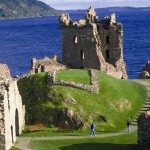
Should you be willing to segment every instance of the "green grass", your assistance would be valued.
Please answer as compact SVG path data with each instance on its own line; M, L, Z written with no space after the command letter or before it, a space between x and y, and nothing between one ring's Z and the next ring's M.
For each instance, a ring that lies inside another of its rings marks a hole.
M78 112L79 116L83 118L85 123L89 123L93 121L96 122L97 128L103 131L107 131L105 130L111 131L122 130L126 125L126 120L129 116L132 119L134 119L136 115L139 111L142 106L144 101L146 98L146 89L141 85L131 81L121 80L119 80L107 75L102 72L101 72L97 75L99 75L99 80L100 90L99 94L93 94L88 92L73 88L67 87L57 86L53 86L52 88L62 94L68 97L73 98L77 101L77 104L66 104L67 107L75 111L76 112ZM82 116L82 112L84 112L85 116L85 117ZM104 121L106 118L106 122Z
M88 70L84 70L75 69L71 70L64 70L56 71L56 80L61 80L72 81L84 84L89 84L90 86L90 72Z
M41 137L45 136L43 137L56 136L86 136L90 134L90 130L89 129L87 130L74 130L73 132L71 131L62 132L58 132L58 128L47 128L47 126L44 130L44 131L29 132L29 126L27 125L26 124L25 128L21 134L21 137ZM108 133L112 133L114 132L108 131L102 131L96 130L96 134L103 134Z
M140 110L147 96L147 92L144 86L129 80L119 80L107 75L103 72L99 71L98 73L99 81L99 85L100 89L99 94L94 94L89 92L74 88L62 86L46 86L46 74L36 74L28 78L25 78L19 81L19 89L21 94L23 98L23 102L26 106L26 121L28 124L39 123L43 123L49 126L53 126L49 118L55 119L60 115L56 113L60 110L64 110L69 109L73 110L74 114L84 123L84 127L88 130L91 122L95 121L97 131L101 132L102 131L112 132L117 131L123 130L126 126L126 121L129 116L133 120ZM62 103L67 99L74 99L75 103L73 103L70 101L66 103ZM78 74L72 73L71 77L75 79ZM78 72L78 70L74 70L74 72Z
M17 148L13 146L14 147L12 147L8 150L22 150L18 148Z
M136 148L137 138L137 134L135 131L134 133L111 137L99 138L91 138L77 139L57 140L51 141L47 140L43 141L32 141L32 149L35 150L135 150Z

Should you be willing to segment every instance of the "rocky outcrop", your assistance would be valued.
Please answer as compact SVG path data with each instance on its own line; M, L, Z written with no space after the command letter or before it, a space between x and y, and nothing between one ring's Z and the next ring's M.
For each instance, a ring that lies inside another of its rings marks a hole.
M57 118L58 118L57 122L59 127L65 128L69 127L70 128L79 129L83 127L84 125L84 124L81 119L78 115L79 114L74 113L73 110L69 109L65 109L67 110L61 110L59 113Z
M138 150L149 150L150 146L150 133L149 135L150 131L150 111L147 111L147 112L140 115L137 121L138 121Z
M138 78L141 79L150 79L150 61L148 61L144 67L142 69L141 73L140 73Z

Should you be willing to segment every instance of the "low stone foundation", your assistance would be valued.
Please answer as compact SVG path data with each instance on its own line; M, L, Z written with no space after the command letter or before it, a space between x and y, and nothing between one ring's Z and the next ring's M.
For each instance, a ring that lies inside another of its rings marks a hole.
M88 91L89 92L98 94L99 92L98 79L97 74L97 70L92 69L90 70L91 72L91 85L87 85L79 83L78 83L71 81L66 81L62 80L56 81L55 78L55 71L50 71L47 76L47 84L50 85L60 85L72 87Z
M53 71L58 70L63 70L67 68L66 65L62 64L59 60L58 56L56 55L55 55L51 58L45 57L45 58L37 60L36 58L33 58L31 62L31 65L32 67L30 71L31 74L45 72Z
M150 148L150 111L147 111L147 112L140 115L138 119L138 150L149 150Z

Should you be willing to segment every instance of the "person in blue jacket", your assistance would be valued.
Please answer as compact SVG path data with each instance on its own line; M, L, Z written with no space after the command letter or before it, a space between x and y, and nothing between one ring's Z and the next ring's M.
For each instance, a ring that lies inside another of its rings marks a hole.
M129 117L127 121L128 133L132 132L131 131L131 119Z
M95 131L95 126L93 122L91 125L91 132L90 136L94 135L95 136L96 136Z

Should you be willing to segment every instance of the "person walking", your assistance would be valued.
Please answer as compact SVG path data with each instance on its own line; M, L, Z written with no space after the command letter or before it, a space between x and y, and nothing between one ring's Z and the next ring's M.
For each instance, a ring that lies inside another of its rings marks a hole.
M131 131L131 119L129 118L128 117L127 121L128 133L132 132Z
M91 132L90 136L94 135L95 136L96 136L95 131L95 126L93 122L91 125Z

